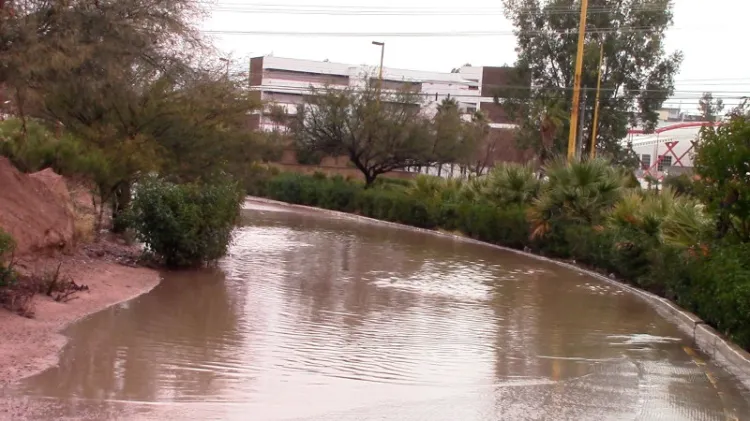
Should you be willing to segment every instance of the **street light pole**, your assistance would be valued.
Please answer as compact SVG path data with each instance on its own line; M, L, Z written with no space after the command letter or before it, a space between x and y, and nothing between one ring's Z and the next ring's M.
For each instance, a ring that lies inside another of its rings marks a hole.
M372 44L381 47L380 65L379 68L379 85L378 87L379 91L382 86L383 78L383 73L384 55L385 43L383 42L373 41Z

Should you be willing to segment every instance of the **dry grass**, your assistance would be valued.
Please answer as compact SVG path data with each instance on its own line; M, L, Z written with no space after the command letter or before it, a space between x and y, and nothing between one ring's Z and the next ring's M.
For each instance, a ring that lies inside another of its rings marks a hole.
M88 214L79 213L75 212L74 229L74 240L76 244L84 243L91 243L95 237L95 216Z
M88 286L76 284L71 277L61 272L62 263L58 263L54 269L47 268L40 273L36 273L27 276L16 274L13 282L0 290L0 305L13 312L25 317L32 318L34 314L34 299L37 294L44 294L59 302L67 302L75 299L75 293L89 290Z

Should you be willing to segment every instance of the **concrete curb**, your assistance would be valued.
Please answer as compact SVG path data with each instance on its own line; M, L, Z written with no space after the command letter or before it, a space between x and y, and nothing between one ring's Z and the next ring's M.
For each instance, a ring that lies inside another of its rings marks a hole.
M738 378L749 391L750 389L750 354L735 344L726 339L697 316L682 309L667 299L612 279L595 272L578 267L572 264L525 252L453 234L415 227L338 211L293 204L263 198L247 197L246 202L262 203L292 208L326 214L337 217L429 234L494 248L550 263L591 276L608 284L616 286L639 297L656 309L658 313L675 324L684 332L692 337L695 346L712 359L716 363Z

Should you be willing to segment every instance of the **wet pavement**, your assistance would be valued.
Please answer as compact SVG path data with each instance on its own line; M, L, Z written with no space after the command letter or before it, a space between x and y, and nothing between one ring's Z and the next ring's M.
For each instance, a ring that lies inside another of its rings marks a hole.
M165 280L153 292L89 317L65 331L72 339L61 355L60 366L23 381L2 393L15 410L12 419L345 420L485 421L496 420L750 420L750 396L737 381L701 355L692 355L690 340L640 299L582 274L495 249L424 234L265 205L254 205L243 213L245 225L239 229L229 256L214 270L165 274Z

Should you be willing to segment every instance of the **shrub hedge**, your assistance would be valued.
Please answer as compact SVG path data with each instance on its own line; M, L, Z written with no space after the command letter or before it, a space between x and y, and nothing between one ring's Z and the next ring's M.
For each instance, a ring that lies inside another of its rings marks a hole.
M374 218L429 229L437 228L459 232L478 240L517 249L527 249L552 258L570 259L672 300L701 317L745 348L750 348L750 246L718 244L712 246L706 256L694 257L695 253L663 244L655 237L636 231L620 231L587 225L563 218L551 221L547 235L531 240L526 206L520 205L500 207L486 201L468 200L449 201L410 194L409 186L401 182L379 182L367 190L362 183L317 175L281 174L269 180L267 197L286 202L355 213Z

